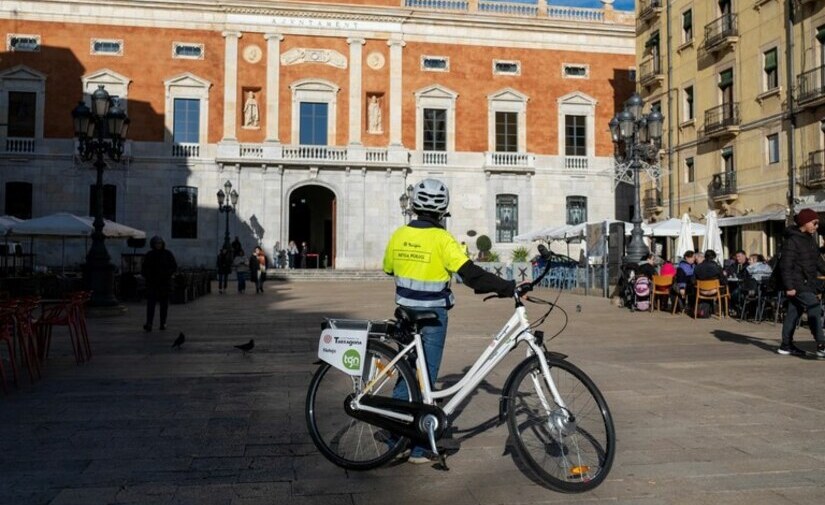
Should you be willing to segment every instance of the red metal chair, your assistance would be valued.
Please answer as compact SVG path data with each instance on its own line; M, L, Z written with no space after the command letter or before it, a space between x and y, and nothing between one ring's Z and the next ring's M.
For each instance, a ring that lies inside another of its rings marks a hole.
M14 312L14 319L18 341L18 347L21 353L21 357L26 365L31 383L41 378L40 365L40 361L38 357L37 341L33 325L33 312L38 308L40 303L39 298L33 297L19 299Z
M64 326L67 328L73 351L76 359L76 363L80 364L84 362L84 355L83 344L76 330L75 313L76 311L74 298L71 296L53 305L44 306L41 317L35 321L34 328L38 335L40 360L45 360L48 356L50 349L53 330L55 326Z
M85 305L91 299L92 291L80 291L72 294L72 315L79 346L84 354L84 361L88 361L92 356L91 348L86 321L85 310Z
M17 372L14 341L14 306L5 301L0 308L0 340L6 343L13 375L14 384L18 385L18 372ZM4 394L8 394L7 383L4 370L2 356L0 356L0 380L2 383L2 387Z

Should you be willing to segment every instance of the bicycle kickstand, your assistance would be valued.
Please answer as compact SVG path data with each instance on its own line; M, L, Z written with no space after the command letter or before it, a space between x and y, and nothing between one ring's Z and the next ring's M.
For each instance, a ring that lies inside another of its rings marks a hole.
M442 470L449 471L449 469L446 463L446 454L439 452L436 445L435 435L435 431L438 425L438 421L436 417L432 415L426 415L423 420L423 426L427 432L431 450L438 458Z

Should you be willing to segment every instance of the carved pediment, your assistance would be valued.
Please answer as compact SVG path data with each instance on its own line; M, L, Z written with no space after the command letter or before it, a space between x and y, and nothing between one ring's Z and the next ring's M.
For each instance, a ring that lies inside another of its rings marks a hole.
M46 80L46 75L24 65L17 65L0 73L0 79L4 80L33 81L42 81Z
M431 85L415 92L416 97L423 98L421 97L432 98L453 99L457 98L458 94L450 89L443 87L439 85Z
M208 81L188 72L171 77L164 82L165 86L170 87L172 86L177 87L204 88L210 88L212 84Z
M93 82L97 84L110 85L118 85L127 86L132 80L121 74L106 68L99 70L82 76L82 80L84 83Z
M520 102L518 103L526 102L530 99L528 96L513 89L508 87L488 95L488 100L498 101L513 102Z
M293 48L281 54L280 61L281 65L293 65L305 63L320 63L343 69L347 69L347 58L342 54L334 50L327 49Z
M582 92L576 91L558 98L557 102L560 104L571 105L585 105L592 106L597 104L597 100L594 98Z

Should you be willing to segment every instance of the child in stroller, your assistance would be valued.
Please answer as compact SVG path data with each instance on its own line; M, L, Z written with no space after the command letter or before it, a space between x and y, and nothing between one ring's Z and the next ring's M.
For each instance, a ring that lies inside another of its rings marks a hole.
M650 309L652 285L650 279L643 275L637 275L638 264L632 263L624 263L621 268L618 285L622 306L627 308L632 311L647 311Z

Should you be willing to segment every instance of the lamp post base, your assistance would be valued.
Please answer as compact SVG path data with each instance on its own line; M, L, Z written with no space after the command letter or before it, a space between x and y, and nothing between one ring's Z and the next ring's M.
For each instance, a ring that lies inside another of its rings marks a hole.
M83 275L85 288L93 293L88 305L95 307L111 307L119 305L114 293L114 275L115 267L110 263L101 263L92 261L83 265Z

